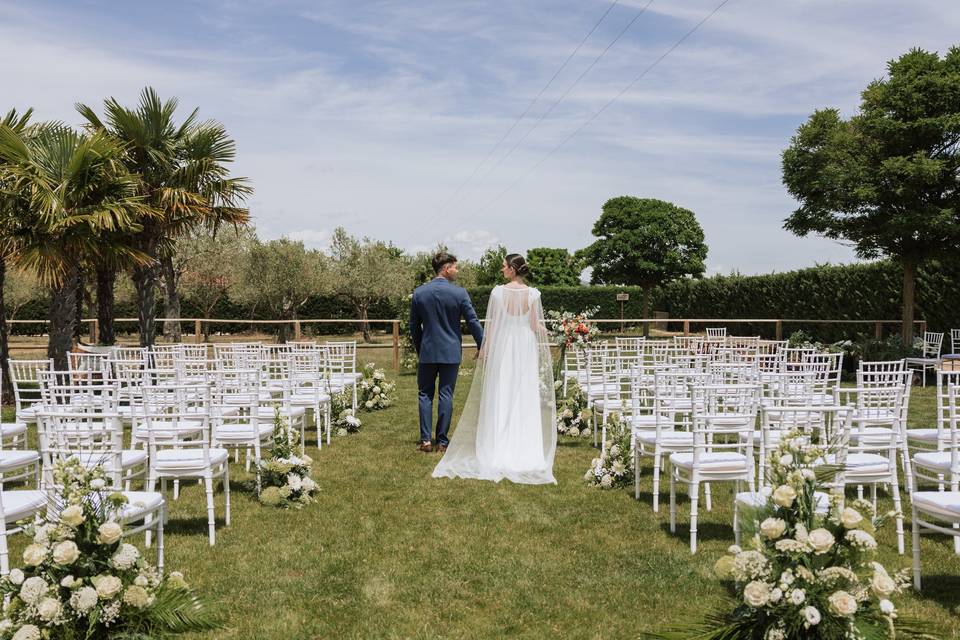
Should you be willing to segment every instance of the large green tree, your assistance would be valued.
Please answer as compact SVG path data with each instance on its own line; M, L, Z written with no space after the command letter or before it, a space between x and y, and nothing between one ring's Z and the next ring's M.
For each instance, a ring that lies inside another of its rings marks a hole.
M909 344L913 335L916 270L928 260L941 256L955 257L960 240L960 50L955 46L944 56L915 49L888 63L887 77L871 82L862 93L858 113L845 120L835 108L816 111L797 131L783 157L783 181L800 206L785 220L785 228L799 235L813 233L852 243L858 255L864 258L891 257L903 267L902 304L902 338Z
M565 248L550 248L542 247L528 250L526 259L531 271L530 283L541 286L576 286L581 284L580 275L583 270L582 263Z
M105 131L125 147L124 161L130 172L138 177L138 192L148 206L141 217L140 231L128 237L129 244L153 259L150 263L134 266L132 274L137 293L141 346L152 345L155 337L155 291L160 274L165 278L166 315L179 318L179 297L176 287L176 274L172 263L176 239L202 227L215 228L221 224L243 225L249 221L249 211L242 205L253 190L246 178L230 176L229 168L236 155L235 144L219 121L198 121L198 110L194 110L178 125L175 118L178 102L175 98L162 101L156 92L149 87L143 90L136 108L123 107L115 98L105 100L102 120L90 107L81 104L76 107L93 131ZM105 265L98 277L109 278L115 265ZM178 339L179 322L171 326L172 338Z
M577 253L585 265L592 268L592 284L633 285L643 287L643 316L649 317L649 301L652 288L686 276L700 277L704 272L707 247L704 241L704 233L693 212L662 200L623 196L610 199L603 206L601 215L591 231L597 240L591 245Z
M105 133L83 134L60 124L48 124L19 132L0 124L0 162L5 166L5 190L12 195L15 219L10 230L10 238L17 263L36 272L41 282L50 287L48 355L59 369L65 369L76 326L78 293L82 269L87 264L100 262L109 254L125 257L137 265L147 262L148 257L118 241L122 233L138 231L137 221L145 205L137 194L137 179L127 172L122 160L123 147Z
M504 259L507 254L507 250L502 244L485 250L480 259L476 269L476 284L479 286L493 286L502 282L503 278L501 271Z

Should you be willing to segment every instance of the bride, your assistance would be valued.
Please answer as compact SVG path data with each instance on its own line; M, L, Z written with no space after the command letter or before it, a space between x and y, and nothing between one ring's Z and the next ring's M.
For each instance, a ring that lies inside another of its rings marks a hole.
M556 483L553 473L553 462L556 448L555 401L550 345L545 326L540 291L523 284L530 269L521 255L512 254L505 257L502 272L508 283L494 288L488 302L484 338L468 399L446 453L433 472L433 477L457 477L499 481L505 478L515 483L530 484Z

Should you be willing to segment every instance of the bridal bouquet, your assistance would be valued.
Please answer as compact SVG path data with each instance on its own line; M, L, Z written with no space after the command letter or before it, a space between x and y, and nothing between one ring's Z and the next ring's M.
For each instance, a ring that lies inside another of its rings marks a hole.
M163 638L177 634L218 628L219 624L206 606L191 590L179 571L162 576L141 554L137 547L122 540L123 528L119 520L127 500L123 493L107 491L108 475L102 467L87 468L73 459L54 465L54 483L62 488L46 519L28 525L23 529L34 540L23 552L24 567L14 569L0 580L0 593L4 601L0 632L1 640L23 640L126 637L135 638Z
M342 392L333 396L331 400L331 413L333 422L332 426L336 431L336 435L341 436L345 436L351 433L359 432L362 423L353 410L351 406L351 401L346 392Z
M558 399L557 414L557 430L560 435L575 437L586 437L592 434L590 420L592 416L591 410L587 407L587 396L576 382L570 382L567 397Z
M623 487L631 483L634 466L633 455L631 449L631 432L623 426L618 415L614 413L609 416L609 422L607 430L608 437L600 457L593 459L591 466L583 478L592 485L607 489Z
M363 377L359 382L358 388L360 404L366 411L373 411L387 408L392 403L388 395L395 389L395 384L387 380L384 370L376 368L374 363L369 363L363 369Z
M785 437L771 457L773 487L769 505L753 514L757 531L746 550L735 546L716 563L715 571L722 580L731 581L736 600L732 611L713 614L695 633L685 632L681 637L783 640L790 638L813 638L832 639L924 636L916 626L899 618L892 596L901 593L910 583L906 571L891 575L876 559L877 542L874 536L885 517L877 517L870 501L858 500L846 507L841 496L818 493L819 478L834 474L835 468L822 467L817 473L813 469L824 453L810 443L809 436L794 432ZM817 513L817 503L829 502L829 508Z
M259 495L260 502L270 506L299 508L313 501L314 495L320 489L310 476L312 460L309 456L296 454L295 449L299 442L300 435L276 409L272 444L266 459L260 462L261 487Z

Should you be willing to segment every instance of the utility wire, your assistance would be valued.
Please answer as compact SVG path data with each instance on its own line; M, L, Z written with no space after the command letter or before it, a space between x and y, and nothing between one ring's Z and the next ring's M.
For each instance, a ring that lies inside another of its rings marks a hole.
M480 170L490 159L531 110L589 39L612 10L619 2L619 0L613 0L597 21L577 45L538 93L529 103L521 114L517 117L509 128L471 173L439 207L435 214L427 223L428 224L445 211L449 205L453 203L465 187L470 183Z
M568 142L591 123L620 98L630 90L665 58L676 49L727 4L731 0L723 0L716 7L639 74L617 94L540 159L523 174L481 207L469 215L473 217L485 211L530 175Z

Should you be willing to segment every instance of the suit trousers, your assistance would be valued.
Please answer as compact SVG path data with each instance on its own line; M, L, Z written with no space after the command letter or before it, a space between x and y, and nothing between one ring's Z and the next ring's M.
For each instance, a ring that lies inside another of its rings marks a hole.
M437 392L437 382L439 378L439 392L436 431L436 444L446 446L449 442L448 434L451 422L453 410L453 399L460 364L456 363L425 363L421 362L418 366L417 378L418 386L418 399L420 430L420 442L431 441L432 430L433 399Z

